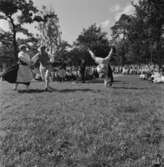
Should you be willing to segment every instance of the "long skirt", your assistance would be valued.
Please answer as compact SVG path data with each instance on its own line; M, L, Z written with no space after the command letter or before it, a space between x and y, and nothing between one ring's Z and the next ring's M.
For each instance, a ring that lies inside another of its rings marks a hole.
M2 75L2 79L5 80L10 83L16 83L17 78L17 74L19 67L19 65L17 64L7 69Z
M26 65L19 65L19 68L17 74L17 78L16 83L21 84L29 84L33 78L33 75L31 69Z
M31 70L28 66L22 65L17 65L19 64L15 65L11 67L4 73L2 75L3 80L5 80L10 83L26 84L29 84L33 78L33 75Z

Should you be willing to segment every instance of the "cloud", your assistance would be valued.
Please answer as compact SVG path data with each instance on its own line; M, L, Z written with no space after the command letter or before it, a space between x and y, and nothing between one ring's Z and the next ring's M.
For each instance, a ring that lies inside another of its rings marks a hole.
M128 5L124 8L122 8L124 9L116 13L115 18L116 21L119 20L120 16L123 14L131 15L134 14L135 9L134 8L131 4L129 5Z
M128 14L129 15L134 13L134 7L131 5L129 5L125 7L123 11L124 14Z
M133 3L138 4L139 0L132 0Z
M113 12L119 12L121 10L121 6L118 4L117 4L113 7L115 8L111 8L109 9Z
M110 22L109 20L106 20L104 21L99 25L103 28L107 28L109 26Z

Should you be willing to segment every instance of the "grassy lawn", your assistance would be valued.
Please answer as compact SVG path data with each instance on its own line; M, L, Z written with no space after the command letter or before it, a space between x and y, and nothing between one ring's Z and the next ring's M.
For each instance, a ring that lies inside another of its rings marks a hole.
M164 108L164 85L160 84L154 84L147 81L142 81L134 76L120 76L111 88L106 89L102 83L97 83L75 84L70 82L62 83L51 83L55 90L51 93L42 91L43 87L43 83L34 81L31 85L31 91L28 93L22 90L19 93L12 90L12 86L5 82L0 82L0 128L0 160L3 167L150 167L157 153L160 153L159 144L161 141L161 129L163 117L162 112Z

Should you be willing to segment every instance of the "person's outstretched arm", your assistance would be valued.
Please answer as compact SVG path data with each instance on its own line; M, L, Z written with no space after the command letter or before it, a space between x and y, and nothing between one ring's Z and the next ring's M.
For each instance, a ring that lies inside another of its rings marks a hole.
M104 58L105 61L109 61L111 58L113 52L113 48L112 47L107 57Z
M95 63L100 64L104 61L104 59L100 57L96 57L94 53L89 49L88 50L92 58L95 62Z
M96 57L92 51L88 48L88 52L89 52L93 60L96 61Z
M38 53L34 55L31 59L31 62L33 66L37 61L38 61L40 53Z

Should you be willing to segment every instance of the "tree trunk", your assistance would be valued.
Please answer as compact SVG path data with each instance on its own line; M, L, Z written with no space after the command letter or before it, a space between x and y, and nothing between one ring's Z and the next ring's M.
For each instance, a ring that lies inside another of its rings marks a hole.
M18 59L18 48L16 38L16 32L17 34L16 30L16 26L15 26L13 18L10 16L9 17L12 27L13 39L14 56L16 63Z
M13 31L13 43L14 51L14 55L16 62L18 59L18 48L16 38L16 33L17 32Z

